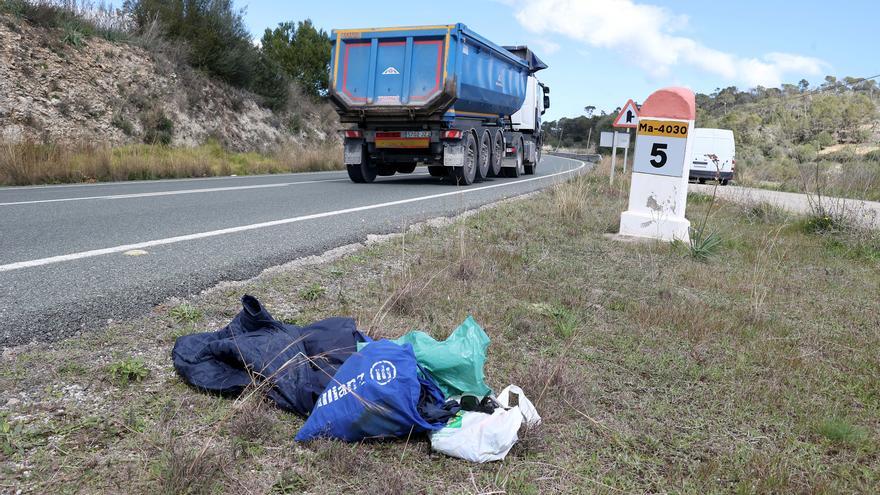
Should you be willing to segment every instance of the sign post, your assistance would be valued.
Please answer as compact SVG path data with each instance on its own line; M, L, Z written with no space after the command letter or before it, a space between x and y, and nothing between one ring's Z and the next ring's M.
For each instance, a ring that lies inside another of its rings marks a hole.
M639 117L639 111L637 106L631 98L622 108L612 125L614 128L626 128L627 144L624 148L624 153L623 172L626 173L627 167L629 140L629 129L637 128ZM611 175L613 180L615 165L616 151L612 161L612 170Z
M611 184L613 184L616 166L617 147L624 147L625 151L625 155L630 143L630 137L628 133L623 133L614 131L616 132L601 132L599 147L612 147L612 157L610 179Z
M687 88L672 87L655 91L643 104L638 121L631 187L628 208L621 216L620 235L652 238L669 241L677 239L688 243L690 222L685 218L689 170L689 161L685 158L690 156L695 115L695 94Z

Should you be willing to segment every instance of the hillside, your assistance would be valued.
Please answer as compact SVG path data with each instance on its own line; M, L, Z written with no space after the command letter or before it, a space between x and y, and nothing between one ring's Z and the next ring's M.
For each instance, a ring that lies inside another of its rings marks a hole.
M779 88L756 88L744 91L731 86L708 94L697 94L697 126L733 129L737 144L737 181L749 185L793 191L820 192L864 199L880 199L880 117L877 110L880 105L880 89L874 80L848 77L839 80L829 75L821 85L813 86L802 80L798 85L786 84ZM548 145L575 148L595 148L600 132L610 130L616 112L593 114L595 107L587 106L587 115L543 123Z
M235 151L265 151L282 144L328 138L337 124L331 109L305 101L304 107L275 112L258 104L252 95L216 80L188 66L175 63L166 56L129 43L114 43L95 36L82 42L80 46L64 42L64 31L35 26L5 14L0 21L0 88L5 97L0 103L0 138L6 141L86 142L96 140L117 145L149 141L163 132L170 132L170 144L177 146L194 146L212 139Z
M286 171L337 167L338 121L332 108L319 97L302 90L295 80L264 59L246 32L231 40L220 39L210 48L220 61L238 72L253 71L246 83L219 73L207 64L193 61L199 49L154 24L139 29L123 11L85 10L63 3L0 0L0 107L0 181L0 185L183 176ZM248 41L245 49L254 61L220 59L225 49L233 53L244 36ZM262 95L257 92L265 87L266 72L272 85ZM106 158L107 166L99 170L94 163ZM107 15L115 21L112 27L105 27Z

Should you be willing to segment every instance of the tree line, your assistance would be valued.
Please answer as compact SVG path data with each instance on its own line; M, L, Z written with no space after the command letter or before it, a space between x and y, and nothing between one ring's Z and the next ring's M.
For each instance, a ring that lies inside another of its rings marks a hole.
M235 9L232 0L125 0L122 10L133 20L135 32L143 34L157 30L165 39L184 44L184 59L191 65L234 86L251 91L261 97L266 106L280 109L290 97L290 83L294 82L308 95L317 98L326 94L328 83L327 69L330 60L331 42L327 32L314 26L310 20L280 23L275 29L266 29L258 45L254 41L244 21L244 9Z
M754 158L775 158L789 156L803 161L811 159L822 149L835 144L863 143L872 139L873 125L877 118L877 108L880 92L876 80L851 77L838 78L828 75L822 83L813 87L805 79L796 84L784 84L778 88L757 87L749 90L741 90L734 86L716 90L709 94L696 94L697 126L733 129L738 147ZM620 109L610 113L601 112L596 115L594 105L584 108L585 115L543 123L545 142L553 146L586 148L597 144L599 132L612 130L611 123Z

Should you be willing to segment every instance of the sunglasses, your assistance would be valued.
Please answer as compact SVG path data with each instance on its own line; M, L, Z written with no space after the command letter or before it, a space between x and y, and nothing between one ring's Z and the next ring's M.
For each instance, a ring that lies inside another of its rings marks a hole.
M496 409L502 406L490 396L486 396L481 399L480 397L469 394L461 395L459 402L461 409L465 411L482 412L488 414L492 414Z

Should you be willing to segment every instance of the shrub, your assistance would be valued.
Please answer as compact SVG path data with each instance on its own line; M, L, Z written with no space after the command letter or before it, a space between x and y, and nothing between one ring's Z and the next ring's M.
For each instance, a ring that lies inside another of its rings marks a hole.
M288 76L299 84L308 95L315 97L325 94L329 85L329 78L327 68L330 62L331 54L331 43L328 33L315 28L310 20L298 23L286 22L280 24L273 30L266 29L261 41L263 53L281 67Z
M111 125L121 130L126 136L130 136L134 134L133 124L129 121L120 113L115 113L111 121Z
M145 33L151 31L157 22L166 38L188 44L188 64L205 71L233 86L251 90L265 97L268 105L277 106L283 105L287 97L286 85L279 67L265 59L253 44L243 18L243 11L235 9L232 0L204 0L197 2L185 0L127 0L124 4L124 9L133 19L140 32Z
M144 143L149 144L170 145L172 141L174 132L174 123L160 110L156 110L148 113L144 119L144 135L143 139Z

